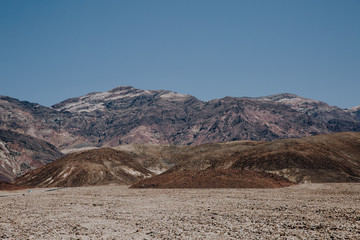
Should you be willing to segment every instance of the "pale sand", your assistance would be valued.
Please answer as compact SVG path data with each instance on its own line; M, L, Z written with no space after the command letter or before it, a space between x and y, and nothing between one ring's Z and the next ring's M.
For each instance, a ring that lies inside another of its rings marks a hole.
M5 239L360 239L360 184L304 184L280 189L140 189L129 189L125 186L109 186L74 188L69 188L52 191L45 191L45 189L36 189L32 192L25 190L11 192L7 191L0 191L0 238Z

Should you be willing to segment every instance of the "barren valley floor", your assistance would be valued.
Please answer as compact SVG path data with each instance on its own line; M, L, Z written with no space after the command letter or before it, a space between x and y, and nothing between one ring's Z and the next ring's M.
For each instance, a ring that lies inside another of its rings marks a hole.
M302 184L285 188L271 189L130 189L126 186L114 185L91 187L55 189L33 189L32 193L27 190L7 191L0 191L0 239L360 239L360 184Z

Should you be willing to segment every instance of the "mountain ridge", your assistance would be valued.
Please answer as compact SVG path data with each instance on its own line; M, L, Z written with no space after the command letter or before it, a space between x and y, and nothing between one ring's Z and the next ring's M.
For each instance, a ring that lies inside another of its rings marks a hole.
M62 150L86 147L110 147L124 144L139 143L190 145L195 145L214 142L223 142L241 140L271 140L292 137L299 137L336 132L355 131L360 131L360 112L345 110L319 101L308 99L289 93L284 93L255 98L243 97L228 97L206 101L202 101L190 95L164 90L142 90L126 86L115 88L105 92L94 92L78 97L67 99L51 107L47 107L8 97L0 97L0 129L6 129L29 135L49 142Z

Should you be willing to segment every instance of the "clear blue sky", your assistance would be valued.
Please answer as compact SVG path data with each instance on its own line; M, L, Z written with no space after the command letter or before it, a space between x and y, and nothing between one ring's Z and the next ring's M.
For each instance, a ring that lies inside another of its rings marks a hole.
M342 107L360 106L360 1L356 0L290 0L277 1L207 0L150 0L106 1L76 0L38 1L0 0L0 95L5 95L49 106L65 99L96 91L106 91L115 87L127 85L142 89L163 89L192 94L203 101L228 96L261 96L284 92L289 92Z

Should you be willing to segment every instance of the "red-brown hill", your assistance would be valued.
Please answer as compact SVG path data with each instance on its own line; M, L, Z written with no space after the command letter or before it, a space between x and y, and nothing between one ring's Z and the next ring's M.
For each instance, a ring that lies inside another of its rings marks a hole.
M269 184L269 176L264 173L271 173L295 183L310 182L360 182L360 133L335 133L337 134L321 135L298 139L286 139L267 142L237 142L225 144L206 144L187 148L173 156L178 160L174 166L162 174L142 181L133 187L210 187L227 186L239 187L243 186L250 187L256 187L262 184ZM225 149L234 151L227 155ZM245 169L251 173L244 174ZM281 184L272 186L281 186Z
M337 133L335 134L321 135L304 138L294 139L285 139L264 143L235 153L228 158L216 163L212 167L218 169L244 169L263 172L264 171L280 175L294 182L360 182L360 133Z
M19 186L6 182L0 181L0 190L16 190L23 189L23 187Z
M14 181L15 184L30 187L73 187L78 186L101 185L110 183L125 184L131 184L143 178L152 176L154 174L143 167L137 162L136 157L132 154L108 148L101 149L97 149L76 153L70 154L52 163L42 167L20 177Z
M141 180L133 185L132 188L273 188L290 186L296 184L274 174L262 172L262 173L251 171L235 169L207 169L205 170L184 171L164 173L147 179Z

